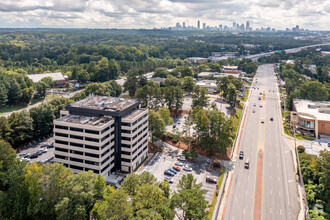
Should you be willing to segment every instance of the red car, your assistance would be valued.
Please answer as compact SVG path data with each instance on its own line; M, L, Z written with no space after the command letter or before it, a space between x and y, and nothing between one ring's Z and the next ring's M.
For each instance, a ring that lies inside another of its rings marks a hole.
M173 166L172 168L178 171L182 170L181 169L181 168L177 166Z

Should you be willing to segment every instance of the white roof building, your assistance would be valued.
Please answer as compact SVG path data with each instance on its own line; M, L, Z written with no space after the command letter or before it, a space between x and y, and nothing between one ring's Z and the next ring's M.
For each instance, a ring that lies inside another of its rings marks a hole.
M48 73L36 74L32 74L26 75L35 83L37 83L42 79L46 77L50 77L53 79L51 80L58 81L64 81L68 79L68 77L66 76L62 76L64 75L60 72L57 72L53 73Z

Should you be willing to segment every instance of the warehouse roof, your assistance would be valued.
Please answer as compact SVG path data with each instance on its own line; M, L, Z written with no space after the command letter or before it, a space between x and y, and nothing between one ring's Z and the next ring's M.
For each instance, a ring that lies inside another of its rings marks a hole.
M46 77L51 77L52 79L52 80L56 81L65 80L65 76L60 72L57 72L53 73L48 73L36 74L32 74L26 75L35 83L39 82L40 80Z

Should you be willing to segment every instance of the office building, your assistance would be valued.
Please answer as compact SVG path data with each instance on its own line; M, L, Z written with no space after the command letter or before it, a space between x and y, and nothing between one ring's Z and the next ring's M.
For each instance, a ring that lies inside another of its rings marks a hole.
M206 23L203 23L203 30L206 30Z
M186 26L185 23L184 21L182 26L185 30Z
M323 135L330 136L330 101L315 101L299 99L294 99L292 106L293 110L291 113L291 125L295 127L303 136L307 136L314 137L318 138Z
M250 29L249 21L247 21L246 24L246 30L249 31Z
M200 20L198 20L197 24L197 28L199 31L200 27Z
M141 103L134 99L126 99L104 96L95 96L91 95L83 100L69 104L64 111L61 111L61 117L54 121L54 131L55 161L63 164L77 173L84 171L91 170L95 173L108 177L113 171L133 172L147 156L148 120L148 110L139 107Z
M233 29L234 31L237 27L236 22L233 22Z

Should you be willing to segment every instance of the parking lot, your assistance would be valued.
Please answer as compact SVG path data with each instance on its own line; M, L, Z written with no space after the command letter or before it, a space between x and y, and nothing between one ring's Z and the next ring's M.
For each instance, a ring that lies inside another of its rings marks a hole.
M184 162L184 166L188 166L192 168L192 171L188 171L182 170L183 166L178 166L182 169L177 174L172 177L174 181L170 186L172 192L178 191L177 184L179 183L179 179L181 179L182 175L190 173L197 179L197 183L203 183L202 189L207 190L205 197L208 202L211 203L213 195L216 189L216 183L206 183L206 176L213 178L217 181L219 177L219 174L213 171L210 171L208 168L209 165L207 161L209 158L199 155L197 162L192 162L188 161ZM158 153L151 158L137 173L141 173L147 171L154 175L159 181L163 181L166 176L164 173L164 171L174 166L178 160L178 156L182 154L182 150L173 147L167 144L166 148L166 152Z
M31 143L26 146L26 149L22 149L18 154L17 152L17 157L19 157L19 155L24 153L28 153L31 155L35 153L41 148L47 149L47 152L43 153L36 158L31 158L30 161L31 163L37 161L41 162L51 158L54 157L54 147L50 148L47 148L45 145L44 147L42 146L46 144L49 145L52 143L53 143L53 137L47 137L47 138L34 142Z

